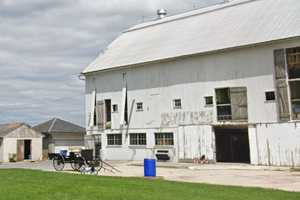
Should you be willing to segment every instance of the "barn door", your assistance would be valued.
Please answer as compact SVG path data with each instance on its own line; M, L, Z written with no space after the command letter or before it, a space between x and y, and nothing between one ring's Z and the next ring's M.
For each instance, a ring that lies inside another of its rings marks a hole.
M247 102L247 88L245 87L233 87L235 88L230 88L230 96L231 104L232 120L246 120L248 119Z
M277 102L278 106L279 118L282 121L289 121L290 119L289 101L288 92L288 86L286 80L286 75L285 54L285 50L283 49L278 49L274 51L274 57L275 77L275 81L277 96Z
M24 159L24 140L17 140L17 161L23 161Z
M104 129L105 115L105 105L104 101L98 101L96 106L97 116L97 124L99 128Z

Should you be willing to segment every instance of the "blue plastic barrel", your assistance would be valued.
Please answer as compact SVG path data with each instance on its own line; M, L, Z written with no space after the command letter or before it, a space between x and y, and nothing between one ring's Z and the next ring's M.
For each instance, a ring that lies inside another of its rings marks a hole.
M144 176L147 177L156 177L156 160L154 159L144 159Z

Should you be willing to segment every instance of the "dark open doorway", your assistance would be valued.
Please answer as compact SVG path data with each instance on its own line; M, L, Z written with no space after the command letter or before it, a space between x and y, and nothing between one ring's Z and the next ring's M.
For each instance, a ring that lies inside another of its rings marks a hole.
M105 102L105 108L106 114L105 112L106 122L111 122L111 100L110 99L106 99Z
M95 157L99 159L100 157L101 159L101 152L102 146L101 139L101 135L95 135L94 138L95 152Z
M31 140L24 140L24 159L27 160L31 159Z
M242 163L250 163L250 152L248 134L248 129L246 128L229 128L217 127L215 128L216 150L216 158L217 162L221 162Z

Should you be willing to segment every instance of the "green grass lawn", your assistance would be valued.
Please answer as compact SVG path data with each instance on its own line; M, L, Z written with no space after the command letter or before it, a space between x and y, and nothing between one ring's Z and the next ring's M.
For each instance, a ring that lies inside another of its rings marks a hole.
M0 170L0 199L7 200L21 200L23 199L30 200L100 200L164 200L216 200L256 200L260 199L265 200L300 200L300 193L293 193L281 191L269 190L254 188L235 187L199 184L175 182L159 180L146 180L142 178L127 178L107 177L71 174L50 172L35 171L29 170Z

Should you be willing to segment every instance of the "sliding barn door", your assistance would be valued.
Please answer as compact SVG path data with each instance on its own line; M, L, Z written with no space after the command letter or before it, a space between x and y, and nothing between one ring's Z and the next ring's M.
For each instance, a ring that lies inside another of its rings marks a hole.
M232 120L239 120L243 121L248 119L247 98L247 88L245 87L233 87L235 88L230 88L230 98L231 104Z
M275 77L275 84L276 86L277 100L279 117L280 121L289 121L290 119L289 99L288 94L288 86L286 81L287 75L286 71L285 58L285 50L283 49L279 49L274 51L274 57Z
M17 140L17 161L23 161L24 159L24 140Z

